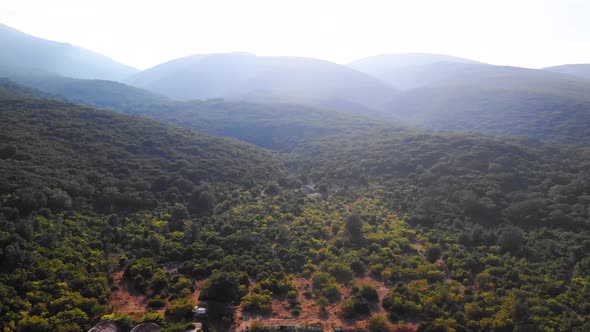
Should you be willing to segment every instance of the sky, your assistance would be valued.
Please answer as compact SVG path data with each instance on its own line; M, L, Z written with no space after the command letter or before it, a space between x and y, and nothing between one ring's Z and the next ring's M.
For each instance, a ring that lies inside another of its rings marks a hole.
M568 63L590 63L590 0L394 0L173 0L160 1L144 0L1 0L0 5L0 22L34 36L68 43L95 51L118 61L141 69L145 69L166 61L193 54L240 51L263 55L283 55L311 57L341 63L376 54L422 52L454 55L494 64L536 68Z

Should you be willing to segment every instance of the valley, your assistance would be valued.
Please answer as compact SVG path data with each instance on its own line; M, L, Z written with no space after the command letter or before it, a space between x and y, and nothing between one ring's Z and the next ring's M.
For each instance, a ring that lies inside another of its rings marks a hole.
M570 66L540 69L500 66L439 54L415 53L369 57L345 65L303 57L259 56L247 53L216 53L183 57L140 71L71 45L42 40L1 25L0 41L13 45L13 52L0 51L0 331L87 331L101 323L125 332L142 323L170 332L195 331L197 321L206 331L272 331L276 330L319 331L579 331L590 327L590 85L584 67ZM67 68L52 66L51 58L68 59L63 53L83 54ZM32 50L49 49L45 60ZM194 307L206 307L206 315L197 316Z

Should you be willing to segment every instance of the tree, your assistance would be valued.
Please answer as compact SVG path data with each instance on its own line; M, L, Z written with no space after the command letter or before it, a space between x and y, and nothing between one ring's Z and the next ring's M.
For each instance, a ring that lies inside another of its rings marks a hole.
M42 332L50 332L54 330L51 325L47 319L37 316L27 316L19 322L19 331Z
M280 192L280 188L278 184L274 182L270 182L272 183L269 183L265 190L265 193L269 195L278 195Z
M264 328L264 324L262 321L258 320L254 320L251 324L250 330L254 332L262 331Z
M171 208L170 212L172 220L176 221L180 221L188 218L189 214L187 210L184 206L180 204L176 204L175 206Z
M376 289L374 285L369 283L365 283L363 284L362 284L358 291L358 294L368 301L371 302L377 302L379 298L378 299L378 294Z
M511 254L516 254L520 252L524 240L522 231L519 227L512 226L502 230L498 239L498 244L503 251L513 253Z
M179 321L185 319L191 318L192 310L195 305L188 300L184 298L180 298L172 301L171 302L169 307L166 311L166 316L170 317L174 320Z
M362 220L358 214L355 213L348 216L345 222L344 243L352 246L356 246L361 245L364 240L364 238L361 231L362 227Z
M189 203L189 210L194 213L206 213L210 212L213 208L215 204L215 198L212 193L208 190L203 190L196 188L191 195Z
M427 247L425 251L425 255L428 261L432 263L436 262L442 255L442 251L439 245L431 245Z
M202 300L206 300L224 302L231 302L235 300L239 294L239 284L237 280L233 275L226 272L215 271L211 277L204 283L199 299Z
M72 200L68 193L60 189L55 188L51 190L48 194L48 207L54 210L68 210L72 208Z
M386 332L390 331L391 325L385 316L380 315L376 315L376 316L371 317L368 322L368 328L370 332Z

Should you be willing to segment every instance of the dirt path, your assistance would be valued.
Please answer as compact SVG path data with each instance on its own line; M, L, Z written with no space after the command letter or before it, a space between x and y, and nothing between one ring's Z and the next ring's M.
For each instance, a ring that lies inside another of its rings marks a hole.
M200 291L205 281L206 280L200 280L198 281L197 281L195 286L195 290L191 296L190 299L192 303L196 304L200 303L199 302Z
M123 278L124 271L119 271L114 276L114 285L118 286L118 289L112 294L108 304L112 307L114 313L127 315L133 318L140 318L148 311L145 296L134 290L132 282Z

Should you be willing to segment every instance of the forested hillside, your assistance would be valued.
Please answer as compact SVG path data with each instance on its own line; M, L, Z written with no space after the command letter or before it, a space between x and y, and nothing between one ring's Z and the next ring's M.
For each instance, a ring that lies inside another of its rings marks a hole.
M367 117L351 115L299 104L240 102L221 99L182 102L174 101L147 91L112 81L74 79L52 75L21 75L6 73L14 80L45 92L44 96L63 99L72 102L90 106L111 109L122 113L143 116L182 127L216 135L236 138L268 149L280 151L289 151L304 142L329 134L387 126L404 130L403 126ZM37 95L42 92L34 91Z
M78 331L92 325L92 321L109 312L106 305L109 297L108 282L112 282L112 259L126 252L119 251L120 239L108 239L115 226L128 224L125 216L132 216L139 211L156 211L175 218L169 229L174 232L188 215L208 215L218 199L235 189L252 187L280 177L283 163L275 156L250 145L233 140L212 137L157 123L151 120L83 107L40 97L35 91L7 81L0 86L0 166L2 170L0 180L0 258L1 264L0 285L0 324L4 330L39 331ZM143 241L158 241L157 237L145 237Z
M384 130L370 132L359 132L349 135L335 135L305 146L296 152L303 172L313 179L330 179L334 181L354 184L378 181L386 190L385 194L391 199L391 208L400 213L407 214L414 223L430 226L443 222L467 221L495 228L505 222L525 228L558 227L576 230L588 229L590 181L590 150L570 148L556 145L544 145L532 140L514 140L500 139L470 134L446 134L400 133Z
M3 167L2 180L5 197L17 207L20 201L23 217L36 208L44 208L44 202L29 202L27 196L37 196L43 201L44 190L56 190L65 196L72 196L74 205L84 207L88 204L111 209L113 204L132 210L157 207L157 196L163 193L175 195L189 194L192 186L204 182L251 183L257 179L261 180L275 178L281 167L277 158L266 152L244 143L195 133L164 125L141 118L122 115L108 111L100 111L52 100L18 96L14 97L3 95L1 102L2 149ZM16 90L19 86L3 85L0 91ZM12 190L23 191L21 196Z
M463 78L405 92L396 99L397 115L425 127L436 118L442 129L474 130L497 134L424 132L384 120L296 104L217 100L175 101L150 92L111 81L73 79L44 73L13 75L14 79L40 89L36 90L3 78L0 83L0 324L3 331L85 331L98 322L111 322L126 332L136 323L155 322L167 331L189 331L194 325L192 310L197 303L207 303L209 316L204 322L209 331L245 331L276 325L379 331L567 331L588 326L590 319L590 151L587 146L587 88L583 80L558 74L474 64L456 64L462 68L482 65L480 73L496 75L484 82L470 68Z
M260 105L215 101L187 103L187 109L165 112L172 119L224 131L223 122L241 122L246 133L265 132L262 142L291 146L292 153L277 155L231 139L215 138L141 118L46 99L43 94L5 80L0 89L1 144L0 277L0 323L6 331L81 331L101 320L114 320L124 332L137 322L156 322L168 331L184 331L191 325L191 310L198 301L209 301L208 329L241 330L263 325L310 325L334 328L386 329L480 331L571 329L587 322L590 309L587 293L589 288L590 212L590 152L580 148L546 145L529 140L503 140L477 135L435 135L367 122L347 131L348 118L326 120L332 130L320 130L303 140L283 141L288 123L296 124L301 110L288 108L269 125L276 130L263 130L276 110L270 105L258 124L248 116L260 113ZM320 119L324 112L304 109Z
M365 117L333 112L303 105L291 104L269 104L246 102L235 102L220 100L211 100L148 106L134 108L133 112L142 115L161 121L184 127L217 135L233 137L272 150L287 152L302 144L329 134L368 130L373 128L388 127L403 131L404 127L396 124Z
M469 131L506 136L527 135L532 138L563 143L585 145L589 134L587 126L590 120L590 81L567 75L519 68L488 66L479 66L478 68L458 71L452 78L411 90L399 95L389 106L389 116L399 121L425 128L453 131Z
M78 79L44 73L30 73L3 71L0 70L0 76L3 75L20 84L32 87L52 95L55 98L63 98L73 103L82 104L94 107L110 109L125 113L131 113L135 109L140 109L148 106L153 107L171 102L168 98L137 88L113 81L84 79Z

